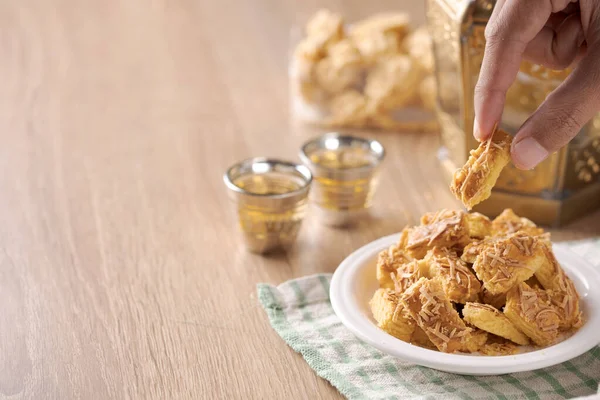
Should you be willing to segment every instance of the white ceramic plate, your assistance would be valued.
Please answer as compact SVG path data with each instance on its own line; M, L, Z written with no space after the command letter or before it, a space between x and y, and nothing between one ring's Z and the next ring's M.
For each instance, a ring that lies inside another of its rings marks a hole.
M491 375L533 370L550 366L569 360L584 353L600 343L600 272L578 256L560 245L554 245L554 252L566 273L573 281L581 297L582 308L586 321L583 327L566 340L547 348L510 356L489 356L458 354L448 354L419 347L402 341L380 330L372 317L368 302L378 287L375 268L378 253L398 241L400 235L391 235L372 242L354 252L342 262L334 274L331 283L330 295L333 308L343 324L359 338L382 351L405 361L448 372L472 375Z

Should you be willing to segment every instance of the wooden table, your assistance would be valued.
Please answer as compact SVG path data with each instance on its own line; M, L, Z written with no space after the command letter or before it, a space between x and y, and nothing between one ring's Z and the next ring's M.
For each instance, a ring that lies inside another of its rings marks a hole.
M422 5L408 0L377 2L346 1L134 0L121 1L7 0L0 3L0 305L0 398L97 399L152 398L236 399L341 398L336 391L311 371L301 357L290 350L271 328L255 297L257 282L278 282L316 272L331 272L348 253L371 240L396 231L426 211L457 206L433 156L438 144L437 135L373 134L389 151L372 218L351 231L325 228L309 215L295 248L287 255L263 257L246 253L234 234L235 223L220 176L229 164L249 156L266 155L296 160L299 144L315 132L291 126L287 113L286 53L290 26L321 4L342 9L352 18L389 6L406 7L422 22ZM583 237L600 233L600 213L555 234L558 239Z

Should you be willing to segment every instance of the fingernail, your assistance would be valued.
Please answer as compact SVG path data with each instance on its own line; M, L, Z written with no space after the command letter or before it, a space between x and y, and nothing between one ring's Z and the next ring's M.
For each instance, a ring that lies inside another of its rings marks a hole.
M525 169L532 169L549 155L548 151L538 142L532 137L526 137L513 145L512 153L513 161L518 168Z
M476 117L474 120L473 130L473 134L475 138L479 141L483 140L482 139L481 132L479 128L479 125Z

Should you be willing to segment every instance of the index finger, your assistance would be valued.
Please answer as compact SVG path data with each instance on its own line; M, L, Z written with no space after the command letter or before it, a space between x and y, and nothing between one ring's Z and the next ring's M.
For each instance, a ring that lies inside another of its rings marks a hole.
M559 11L563 9L569 4L571 0L506 0L497 14L488 24L485 31L486 45L480 75L475 89L474 106L475 112L474 135L478 140L485 140L491 135L494 125L500 122L505 101L506 92L517 76L523 55L528 43L541 31L554 10Z

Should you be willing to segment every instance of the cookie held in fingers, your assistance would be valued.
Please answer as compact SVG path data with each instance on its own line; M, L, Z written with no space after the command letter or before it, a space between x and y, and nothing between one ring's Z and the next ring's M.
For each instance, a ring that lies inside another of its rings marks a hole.
M490 197L493 188L502 170L511 161L510 150L512 138L509 134L502 130L496 129L491 138L486 141L481 143L478 148L471 151L470 156L465 165L454 173L453 179L450 186L452 192L463 204L469 210L476 205Z

